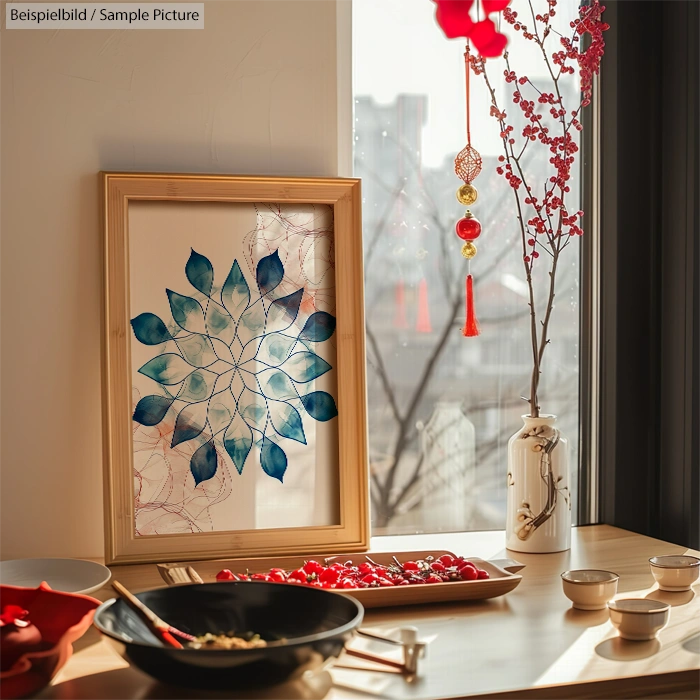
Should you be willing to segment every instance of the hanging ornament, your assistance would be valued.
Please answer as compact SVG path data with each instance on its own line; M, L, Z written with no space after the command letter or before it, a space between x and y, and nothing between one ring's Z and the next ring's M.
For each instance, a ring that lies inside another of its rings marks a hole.
M481 224L472 214L470 210L467 210L464 217L458 221L455 228L457 236L463 240L472 241L478 238L481 233Z
M466 124L467 146L455 157L455 172L459 178L463 180L464 184L458 188L456 195L459 202L467 206L473 205L478 200L478 191L471 182L480 174L482 167L482 157L471 144L470 125L470 56L469 41L467 40L464 56L465 62L466 114ZM479 336L479 328L474 309L473 278L470 271L471 259L478 253L473 241L481 235L482 227L477 219L468 208L465 214L456 224L455 228L456 234L461 240L466 241L462 247L462 255L467 261L466 294L465 305L466 317L463 335L467 337Z

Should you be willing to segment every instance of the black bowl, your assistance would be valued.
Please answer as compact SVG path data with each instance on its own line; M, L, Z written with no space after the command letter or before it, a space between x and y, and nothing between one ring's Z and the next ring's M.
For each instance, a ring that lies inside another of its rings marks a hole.
M123 657L148 674L163 682L196 688L229 690L242 687L273 685L301 675L304 671L317 669L338 656L363 619L364 610L360 603L344 595L306 586L260 582L221 582L168 587L140 593L136 596L164 620L177 629L198 636L206 633L253 632L270 642L283 639L285 643L252 649L212 650L165 647L150 631L140 617L120 599L107 601L97 609L93 622Z

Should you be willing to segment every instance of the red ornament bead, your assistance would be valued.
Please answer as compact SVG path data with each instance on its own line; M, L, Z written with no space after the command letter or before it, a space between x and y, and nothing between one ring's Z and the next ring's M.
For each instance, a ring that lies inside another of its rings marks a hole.
M471 241L477 239L481 233L481 225L477 218L470 215L468 215L458 221L456 225L456 233L459 238L466 241Z

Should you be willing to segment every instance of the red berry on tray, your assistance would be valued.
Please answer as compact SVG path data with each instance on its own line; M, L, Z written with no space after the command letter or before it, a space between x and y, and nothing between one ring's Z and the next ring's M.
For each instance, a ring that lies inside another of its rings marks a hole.
M374 573L369 573L362 577L361 581L364 583L370 584L375 583L379 580L379 577Z
M224 569L216 574L216 581L225 581L236 580L235 576L229 569Z
M476 568L472 564L467 564L459 570L461 578L464 580L476 580L478 577L478 573Z
M328 568L323 571L319 576L319 580L323 583L331 583L336 584L340 577L340 573L337 569Z
M425 582L429 584L436 583L442 583L442 581L441 577L435 574L430 574L425 580Z
M454 566L456 561L455 558L448 554L440 556L437 561L447 568Z
M309 575L314 575L312 574L320 575L324 571L324 567L314 560L310 560L302 567L305 572Z
M438 572L444 572L446 567L445 566L445 565L438 560L438 561L433 562L431 565L432 570Z
M293 582L306 582L307 578L306 572L302 569L298 569L291 572L288 577L288 581Z
M417 563L414 561L408 561L403 564L403 569L406 571L419 571L419 567Z
M490 577L489 573L487 571L483 570L479 569L481 570L478 570L478 579L489 579Z
M278 582L282 583L287 581L286 576L282 570L276 569L278 570L272 570L268 576L271 582Z

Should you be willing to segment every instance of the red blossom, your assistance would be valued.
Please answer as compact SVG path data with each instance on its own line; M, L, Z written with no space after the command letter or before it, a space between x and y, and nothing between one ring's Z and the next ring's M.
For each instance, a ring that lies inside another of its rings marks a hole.
M502 12L509 4L511 0L482 0L482 5L486 14L497 12Z
M493 21L487 17L481 21L475 23L472 19L470 13L475 0L433 0L436 4L436 20L448 39L462 37L471 40L477 52L483 57L497 57L502 54L507 43L506 36L498 32ZM510 0L481 0L486 15L502 11L508 4Z
M469 37L474 23L471 19L470 12L474 0L434 0L436 4L436 20L445 34L447 38Z
M493 21L489 19L486 19L473 25L471 32L469 36L480 55L487 58L501 56L507 44L507 39L505 35L498 32Z

